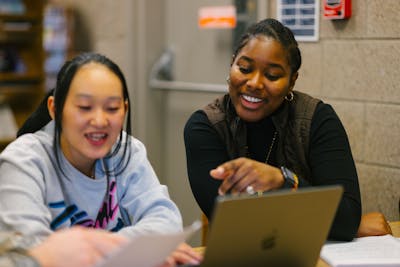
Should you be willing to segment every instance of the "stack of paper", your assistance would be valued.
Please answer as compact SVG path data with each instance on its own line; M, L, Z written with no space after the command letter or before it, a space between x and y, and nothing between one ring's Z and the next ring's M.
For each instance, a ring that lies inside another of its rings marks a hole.
M342 267L365 266L371 267L380 266L400 266L400 239L396 238L391 235L386 235L384 236L375 236L359 238L354 239L352 242L328 243L324 245L321 251L321 258L327 262L331 267Z

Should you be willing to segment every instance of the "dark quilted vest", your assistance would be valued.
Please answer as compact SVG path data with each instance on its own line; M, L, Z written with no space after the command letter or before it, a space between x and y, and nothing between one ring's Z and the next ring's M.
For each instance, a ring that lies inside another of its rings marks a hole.
M294 91L294 98L292 102L284 101L282 107L272 116L272 120L278 133L276 157L278 166L285 166L292 170L299 176L311 182L311 173L308 162L308 158L311 122L316 107L320 100L298 91ZM226 94L205 107L203 110L207 115L209 120L223 141L231 159L247 156L247 131L244 123L236 114L230 102L229 94Z

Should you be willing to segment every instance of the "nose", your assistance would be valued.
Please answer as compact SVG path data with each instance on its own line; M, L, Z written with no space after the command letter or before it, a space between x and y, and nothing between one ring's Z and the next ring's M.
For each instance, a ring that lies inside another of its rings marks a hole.
M249 78L247 82L247 85L249 89L253 89L256 90L256 89L260 90L264 88L263 79L263 74L256 72L250 77Z
M107 115L103 110L99 109L100 110L95 110L91 119L90 122L91 125L97 127L104 127L108 125L108 120Z

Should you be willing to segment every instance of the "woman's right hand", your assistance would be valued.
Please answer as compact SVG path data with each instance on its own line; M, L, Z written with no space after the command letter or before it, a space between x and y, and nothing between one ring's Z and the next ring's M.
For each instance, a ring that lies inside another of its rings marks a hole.
M245 193L248 186L252 186L255 192L264 192L282 187L284 183L284 179L281 170L273 166L250 159L242 157L224 163L217 167L217 168L210 171L210 175L214 178L223 181L219 189L219 194L223 195L229 192L233 194Z

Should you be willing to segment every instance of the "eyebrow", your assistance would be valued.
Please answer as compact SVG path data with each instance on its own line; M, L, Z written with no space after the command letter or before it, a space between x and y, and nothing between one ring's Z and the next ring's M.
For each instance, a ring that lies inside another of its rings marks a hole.
M78 94L77 93L76 98L93 98L93 95L86 94L82 93ZM123 99L123 97L121 96L111 96L107 97L107 100L118 100L118 101Z
M275 63L268 63L267 66L270 67L274 68L278 68L284 71L284 67L283 69L282 65ZM237 60L241 60L242 59L248 61L252 63L256 61L251 58L246 56L242 56Z

